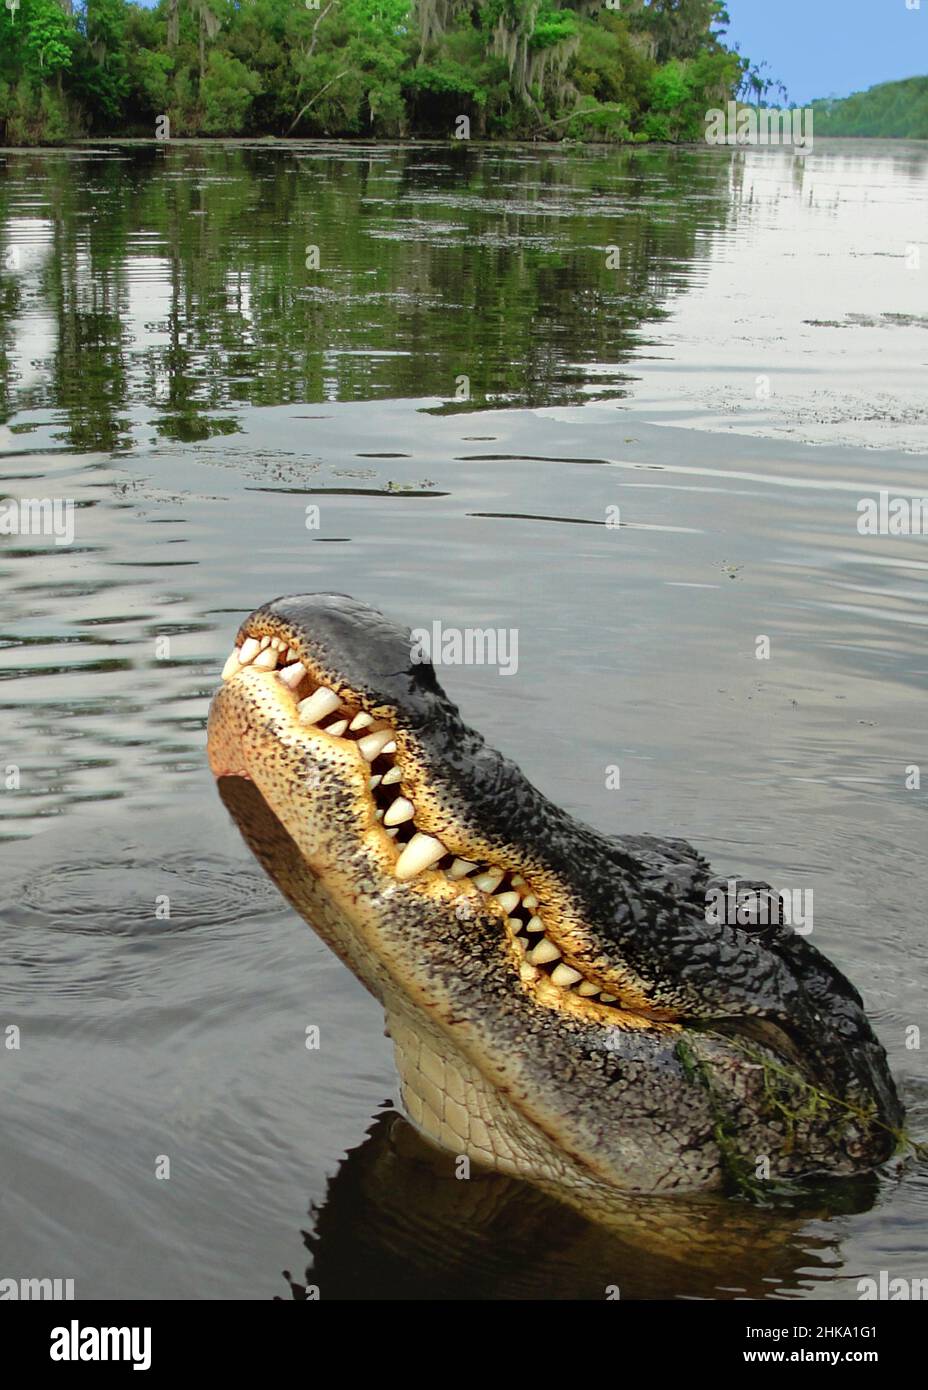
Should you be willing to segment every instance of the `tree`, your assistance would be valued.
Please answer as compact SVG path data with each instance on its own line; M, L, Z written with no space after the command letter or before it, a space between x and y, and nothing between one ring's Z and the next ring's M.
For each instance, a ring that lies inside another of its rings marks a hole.
M19 4L0 10L0 128L11 143L57 142L66 138L69 131L77 125L79 117L70 111L62 77L72 66L77 32L74 21L55 0L20 0Z
M36 71L46 78L70 67L73 53L72 41L75 31L73 22L55 0L25 0L23 7L23 21L26 27L25 48Z
M704 47L719 46L719 35L731 22L722 0L649 0L646 6L639 7L630 17L630 27L637 32L645 32L653 38L655 46L655 57L658 63L693 58Z
M0 0L0 124L6 139L24 143L65 137L85 127L113 132L166 113L176 134L247 132L398 135L413 130L449 135L459 114L471 117L475 134L607 140L696 138L698 102L709 95L716 106L746 81L767 90L766 80L721 42L727 15L721 0L621 0L621 9L609 10L597 0L319 0L319 9L309 9L305 0L155 0L80 0L73 16L67 0Z
M260 79L236 58L214 49L210 54L206 73L201 84L200 94L204 110L203 124L206 131L215 134L237 134L244 128L251 105L260 88Z
M102 124L109 125L121 117L131 86L126 43L128 8L123 0L86 0L86 8L78 26L84 38L75 67L76 88Z

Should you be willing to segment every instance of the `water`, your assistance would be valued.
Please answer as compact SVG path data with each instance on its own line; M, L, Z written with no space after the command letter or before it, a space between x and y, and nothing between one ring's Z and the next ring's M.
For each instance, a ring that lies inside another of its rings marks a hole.
M462 712L554 799L604 831L684 835L727 870L815 891L814 939L859 985L907 1099L912 1134L924 1138L928 1093L910 1029L920 1021L927 951L924 793L906 788L906 768L923 764L927 538L858 535L860 497L924 492L926 265L926 146L822 141L804 160L782 151L655 151L222 145L0 154L0 434L5 495L74 499L75 539L0 535L0 662L4 781L0 819L5 960L0 1024L20 1028L20 1049L2 1049L0 1275L74 1277L78 1297L289 1297L312 1259L325 1292L599 1296L608 1282L634 1294L851 1298L862 1275L921 1275L928 1191L924 1166L910 1156L880 1178L764 1217L767 1240L737 1239L744 1213L713 1210L728 1247L682 1267L616 1243L501 1177L450 1186L386 1104L396 1089L378 1007L282 902L239 842L204 765L206 707L240 617L276 593L347 590L408 623L518 628L518 674L467 666L442 673ZM323 1030L319 1052L303 1046L309 1023ZM621 767L621 790L606 789L608 765Z

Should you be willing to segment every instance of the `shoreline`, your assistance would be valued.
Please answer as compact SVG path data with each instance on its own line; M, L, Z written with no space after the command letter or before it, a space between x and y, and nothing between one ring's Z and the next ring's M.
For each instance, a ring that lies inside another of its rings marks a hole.
M820 145L834 146L866 144L911 145L928 148L928 138L901 136L819 136L807 150L797 150L790 144L774 145L751 144L745 145L712 144L708 142L598 141L568 139L514 139L470 138L466 140L437 136L381 138L335 137L331 136L297 137L266 135L240 136L173 136L165 140L152 136L84 136L54 143L27 145L0 145L0 155L49 152L105 147L188 147L199 146L241 148L357 148L394 149L474 147L487 150L544 148L572 151L697 151L807 154Z

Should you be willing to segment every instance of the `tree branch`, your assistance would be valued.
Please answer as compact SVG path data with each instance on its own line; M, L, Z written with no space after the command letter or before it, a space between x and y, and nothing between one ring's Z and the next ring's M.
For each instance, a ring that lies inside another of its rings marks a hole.
M322 11L315 22L312 30L311 43L308 51L305 56L308 58L312 56L315 48L319 26L322 20L335 2L335 0L329 0L329 4Z
M331 86L336 82L349 73L352 69L345 69L334 77L321 88L300 111L294 119L287 131L287 136L291 133L303 116L320 96Z
M304 60L308 60L313 54L317 40L317 31L322 20L335 2L335 0L329 0L329 2L319 15L313 26L311 33L311 42L309 48L302 55ZM295 96L299 96L305 77L305 73L298 79Z

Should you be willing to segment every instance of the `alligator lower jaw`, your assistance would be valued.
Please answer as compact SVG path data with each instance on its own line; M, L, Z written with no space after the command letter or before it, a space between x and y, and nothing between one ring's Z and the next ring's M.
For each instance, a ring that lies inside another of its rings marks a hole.
M467 852L460 826L449 825L444 837L420 826L409 788L422 777L410 769L416 753L409 737L385 716L389 712L366 709L363 695L343 687L336 692L307 667L287 638L256 631L242 640L229 656L221 676L227 688L248 683L247 699L263 704L263 719L273 719L279 744L319 750L321 744L341 760L341 772L351 785L358 837L374 855L385 876L398 883L411 883L445 901L450 886L460 900L459 911L483 911L495 915L519 986L539 1004L561 1010L586 1021L632 1029L675 1031L676 1017L670 1010L650 1007L631 984L596 976L570 956L559 936L555 913L546 906L544 893L516 866L456 853L444 839ZM244 753L241 740L210 731L210 760L215 775L261 780Z

